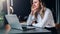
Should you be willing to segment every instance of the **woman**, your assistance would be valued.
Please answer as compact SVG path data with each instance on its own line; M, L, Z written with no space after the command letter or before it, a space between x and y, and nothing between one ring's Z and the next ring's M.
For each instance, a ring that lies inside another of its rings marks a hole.
M51 10L47 8L46 7L42 0L31 0L31 12L29 16L27 21L27 25L32 25L36 27L39 27L47 29L52 31L52 34L57 34L54 21Z

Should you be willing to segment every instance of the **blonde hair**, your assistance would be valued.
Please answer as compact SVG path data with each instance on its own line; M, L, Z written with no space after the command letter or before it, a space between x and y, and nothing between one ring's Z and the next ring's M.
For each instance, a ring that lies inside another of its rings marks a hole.
M43 19L45 11L44 8L41 12L40 10L40 14Z
M41 17L43 18L45 13L45 9L43 8L42 12L41 10L40 13ZM39 0L39 2L41 2L44 8L45 6L46 8L45 1L43 0Z
M40 9L41 11L41 6L39 6L39 10L37 11L40 11L40 14L43 19L45 11L44 8L41 12ZM46 6L44 2L43 1L45 0L39 0L40 4L41 2L44 7ZM30 0L31 5L32 7L33 1L33 0ZM35 17L37 18L37 14L39 13L35 13Z

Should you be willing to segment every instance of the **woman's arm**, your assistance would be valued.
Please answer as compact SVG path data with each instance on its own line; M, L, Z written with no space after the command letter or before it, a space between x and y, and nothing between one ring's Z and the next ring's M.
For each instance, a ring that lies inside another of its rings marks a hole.
M52 14L51 11L52 10L47 9L45 12L44 16L41 22L40 20L37 24L33 24L33 26L40 27L44 27L48 20L49 20L49 16ZM51 15L51 17L52 17L52 16Z
M30 14L27 20L27 25L31 25L34 19L34 15L32 15Z
M31 12L27 20L27 25L31 25L35 18L35 14L37 10L37 9L33 7L33 6L32 4L31 11Z

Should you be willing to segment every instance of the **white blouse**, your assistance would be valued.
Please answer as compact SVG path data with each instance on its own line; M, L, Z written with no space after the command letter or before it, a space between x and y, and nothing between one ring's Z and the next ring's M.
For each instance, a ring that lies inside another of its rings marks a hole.
M34 15L29 15L27 22L27 25L31 25L31 24L36 27L40 27L44 28L45 27L50 27L48 28L53 27L55 27L54 21L52 13L50 9L46 8L45 15L44 13L44 18L42 19L40 15L41 14L38 14L37 19L36 19L38 23L34 24L36 23L32 24L32 21L36 20L35 19Z

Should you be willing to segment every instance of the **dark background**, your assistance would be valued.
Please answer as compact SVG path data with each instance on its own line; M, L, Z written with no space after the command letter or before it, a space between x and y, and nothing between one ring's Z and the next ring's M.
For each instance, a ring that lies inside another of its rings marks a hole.
M14 0L13 3L14 7L13 5L14 10L14 14L18 14L17 15L20 21L25 20L26 20L26 19L30 12L30 0ZM20 16L20 17L19 18L19 16ZM26 18L25 19L25 17L26 17Z

